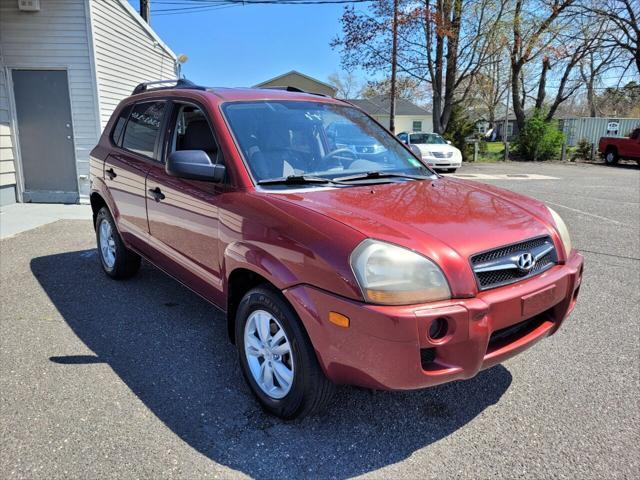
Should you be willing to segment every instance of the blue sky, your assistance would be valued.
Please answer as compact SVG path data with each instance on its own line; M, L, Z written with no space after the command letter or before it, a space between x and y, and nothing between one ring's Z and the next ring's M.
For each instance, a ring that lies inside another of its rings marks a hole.
M182 71L186 77L193 81L212 86L250 86L291 70L296 70L324 81L332 73L340 70L340 54L329 46L330 41L340 32L339 19L343 10L343 5L261 5L239 6L188 14L170 15L154 15L154 10L171 7L152 1L152 27L176 54L186 53L189 58ZM138 10L139 0L130 0L131 5Z

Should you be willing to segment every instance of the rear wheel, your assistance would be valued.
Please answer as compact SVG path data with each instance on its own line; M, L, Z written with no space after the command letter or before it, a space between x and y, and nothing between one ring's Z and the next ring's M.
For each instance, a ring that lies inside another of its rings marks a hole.
M267 412L285 419L300 418L319 411L325 407L333 395L334 386L325 376L318 362L314 349L295 312L277 290L267 287L258 287L248 292L241 301L237 313L235 325L236 344L239 349L239 359L242 372L255 397Z
M124 279L129 278L136 274L140 267L141 259L136 253L126 248L117 230L112 216L107 208L101 208L96 217L96 232L98 251L103 269L107 275L115 279Z
M614 165L618 163L619 158L617 150L613 148L608 148L605 153L604 158L605 161L607 165Z

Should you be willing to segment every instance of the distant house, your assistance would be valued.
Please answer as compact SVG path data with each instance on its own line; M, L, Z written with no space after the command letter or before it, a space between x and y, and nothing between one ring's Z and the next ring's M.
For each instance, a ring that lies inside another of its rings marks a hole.
M259 88L292 87L297 88L306 92L318 93L326 96L335 97L337 90L333 86L294 70L260 83L254 86L254 88Z
M508 116L507 125L507 141L513 141L516 137L519 131L517 123L515 116L512 114ZM500 119L496 121L495 127L495 131L492 137L496 140L504 141L503 133L504 131L505 123L504 119Z
M176 56L129 4L126 0L28 0L0 0L0 205L17 201L73 203L87 199L89 191L89 154L117 103L131 93L136 84L147 80L176 77Z
M431 112L405 99L398 98L396 102L395 132L433 132L433 122ZM390 115L390 97L382 95L376 97L364 99L350 99L349 102L359 107L377 120L386 127L389 127Z

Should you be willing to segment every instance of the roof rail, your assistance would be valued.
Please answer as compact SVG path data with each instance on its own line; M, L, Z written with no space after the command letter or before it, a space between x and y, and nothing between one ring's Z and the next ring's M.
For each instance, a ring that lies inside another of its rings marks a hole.
M327 95L320 93L306 91L294 86L263 86L257 88L264 89L282 90L290 92L303 93L325 97L329 97Z
M144 82L137 85L133 90L132 95L140 94L146 91L160 89L176 88L179 89L187 89L206 90L206 88L202 86L195 84L189 80L182 78L184 79L172 79ZM157 87L150 89L150 86L167 84L167 83L176 85L163 86Z

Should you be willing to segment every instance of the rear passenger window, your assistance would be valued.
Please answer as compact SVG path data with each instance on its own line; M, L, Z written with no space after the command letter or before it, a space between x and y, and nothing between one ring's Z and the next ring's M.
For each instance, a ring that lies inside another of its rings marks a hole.
M159 102L148 102L136 104L132 110L127 124L122 143L122 147L126 149L149 157L154 158L155 143L159 132L165 105L165 101Z
M111 133L111 138L114 143L119 146L121 145L122 134L124 130L124 127L131 111L131 105L124 107L121 112Z

